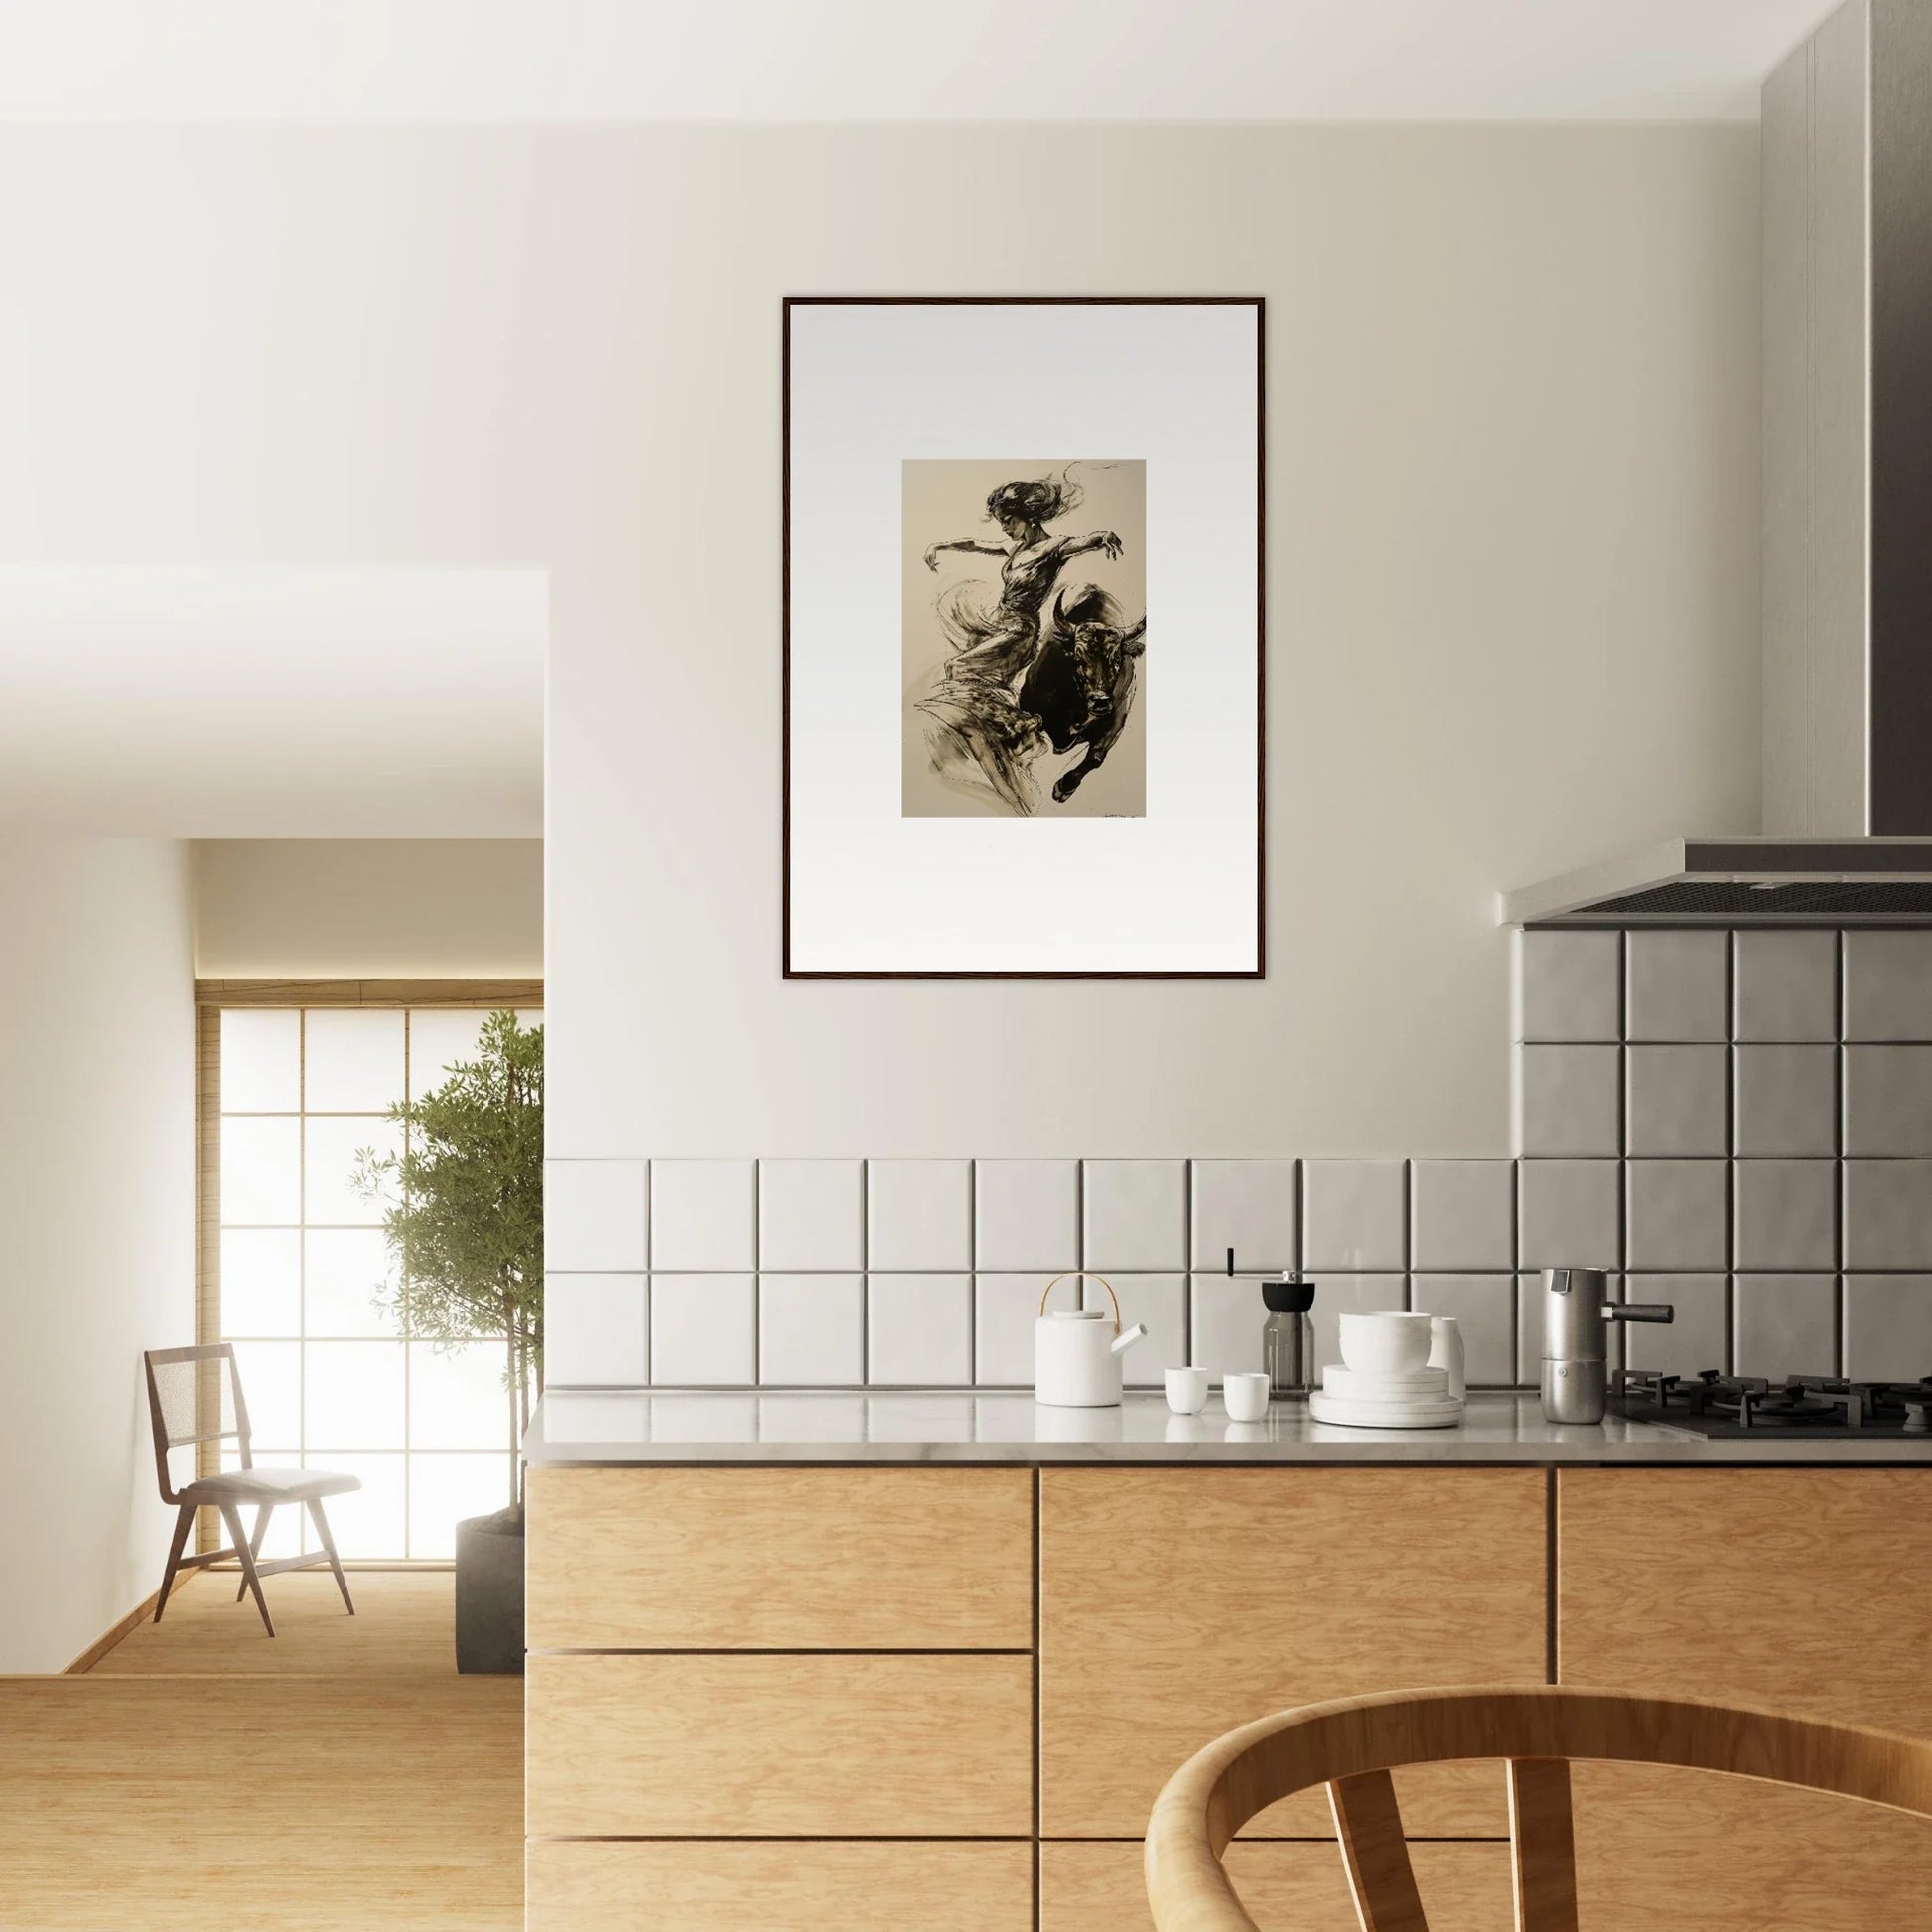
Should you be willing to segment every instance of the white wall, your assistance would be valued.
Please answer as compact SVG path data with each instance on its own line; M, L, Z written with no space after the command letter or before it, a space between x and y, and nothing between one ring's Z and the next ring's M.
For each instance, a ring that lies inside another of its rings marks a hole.
M6 1266L0 1273L0 1673L62 1670L159 1584L174 1516L158 1500L140 1351L194 1340L194 1035L188 849L172 842L92 841L0 844L0 1226L6 1230Z
M429 131L23 129L0 132L0 328L22 384L0 450L0 529L17 558L532 563L552 573L548 760L550 1145L556 1154L1481 1152L1507 1146L1507 945L1490 923L1492 892L1673 832L1749 832L1756 820L1757 186L1755 133L1743 128L1029 128ZM786 292L1256 292L1270 298L1270 962L1263 985L786 985L778 978L778 300Z
M543 849L542 840L254 839L198 842L195 848L195 956L199 977L542 977L543 967Z

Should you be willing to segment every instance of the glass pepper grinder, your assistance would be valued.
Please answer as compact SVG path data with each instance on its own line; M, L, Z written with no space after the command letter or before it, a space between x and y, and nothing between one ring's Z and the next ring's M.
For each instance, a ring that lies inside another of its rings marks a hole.
M1264 1367L1270 1378L1272 1399L1299 1398L1309 1393L1314 1360L1314 1338L1310 1312L1317 1285L1292 1274L1262 1282L1262 1294L1268 1313L1263 1330Z

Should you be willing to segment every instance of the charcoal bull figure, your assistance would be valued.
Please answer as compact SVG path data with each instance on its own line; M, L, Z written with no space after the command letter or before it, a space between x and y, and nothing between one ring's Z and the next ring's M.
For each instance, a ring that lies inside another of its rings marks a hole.
M1145 650L1146 619L1126 627L1117 603L1096 585L1063 588L1054 598L1038 651L1023 677L1017 694L1021 709L1036 717L1056 754L1085 742L1084 756L1058 777L1051 790L1054 801L1064 803L1092 770L1100 766L1128 724L1137 683L1137 665Z

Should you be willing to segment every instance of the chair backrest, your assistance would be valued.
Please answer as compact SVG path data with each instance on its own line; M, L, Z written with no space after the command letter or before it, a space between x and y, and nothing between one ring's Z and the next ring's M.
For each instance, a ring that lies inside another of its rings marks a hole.
M1261 1720L1216 1739L1173 1775L1156 1802L1145 1841L1147 1889L1158 1932L1259 1932L1229 1883L1221 1859L1228 1844L1251 1817L1286 1795L1326 1783L1363 1932L1428 1932L1389 1772L1404 1765L1465 1759L1507 1759L1518 1932L1577 1932L1577 1911L1569 1760L1617 1760L1725 1772L1852 1797L1932 1817L1932 1741L1735 1707L1556 1687L1401 1693L1303 1707Z
M236 1439L242 1467L252 1467L249 1424L231 1343L222 1343L145 1351L144 1360L159 1484L163 1501L173 1505L178 1499L171 1477L168 1451L177 1447Z

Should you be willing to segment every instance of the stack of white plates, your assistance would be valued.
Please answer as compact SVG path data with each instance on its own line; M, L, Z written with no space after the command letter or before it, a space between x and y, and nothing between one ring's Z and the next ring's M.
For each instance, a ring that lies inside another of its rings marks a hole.
M1323 1389L1311 1393L1308 1413L1317 1422L1372 1428L1429 1428L1452 1426L1462 1419L1463 1402L1449 1395L1447 1369L1427 1367L1404 1371L1359 1371L1333 1364L1323 1370Z

